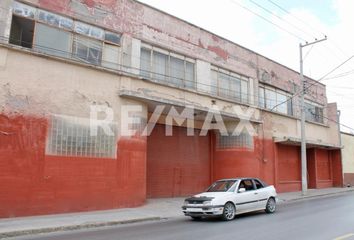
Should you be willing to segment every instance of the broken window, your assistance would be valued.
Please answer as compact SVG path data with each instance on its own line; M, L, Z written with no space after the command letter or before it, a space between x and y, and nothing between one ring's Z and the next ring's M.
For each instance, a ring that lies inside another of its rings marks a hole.
M308 121L316 122L321 123L323 123L323 108L316 105L317 104L307 102L306 104L305 102L305 119Z
M80 34L95 38L102 40L103 40L104 34L104 30L81 22L75 22L75 32Z
M91 64L103 66L112 69L119 69L120 59L120 51L119 46L121 38L120 34L115 33L78 21L47 11L23 4L24 3L14 2L13 7L13 14L9 43L28 48L32 48L40 52L60 57L71 58Z
M86 38L79 36L75 36L74 38L73 51L73 57L86 63L94 64L95 65L99 65L101 64L102 52L102 42Z
M34 18L36 15L36 8L17 2L14 2L13 5L13 13L17 15L24 16L22 17L30 18L34 19Z
M50 27L43 24L37 23L36 28L35 46L34 48L40 52L56 56L64 57L68 58L71 56L72 34L69 32L61 30L57 28Z
M12 21L10 34L9 43L28 48L32 48L33 43L34 29L35 23L33 20L20 17L14 15L12 18Z
M65 29L70 30L72 30L73 26L73 20L68 18L66 18L56 14L42 10L39 10L39 12L38 19L41 21L50 25Z

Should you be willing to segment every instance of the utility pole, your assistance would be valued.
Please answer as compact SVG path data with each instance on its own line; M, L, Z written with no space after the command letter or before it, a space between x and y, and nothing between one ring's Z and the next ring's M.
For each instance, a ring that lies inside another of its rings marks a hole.
M301 95L301 100L300 104L301 112L301 161L302 191L302 195L306 195L307 193L308 186L307 182L307 163L306 148L306 144L305 123L305 108L304 99L306 88L303 73L303 62L302 49L307 46L311 45L327 40L327 36L323 37L325 38L319 40L315 39L315 41L309 43L307 42L304 44L299 43L300 55L300 80L302 88Z

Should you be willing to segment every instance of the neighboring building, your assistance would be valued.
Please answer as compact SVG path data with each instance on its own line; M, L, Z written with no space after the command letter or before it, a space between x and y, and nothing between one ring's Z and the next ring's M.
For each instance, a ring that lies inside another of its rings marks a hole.
M0 5L0 182L0 217L5 217L141 206L147 198L185 196L202 190L215 179L250 176L262 178L269 184L274 184L279 192L301 190L299 97L297 93L301 88L298 73L261 55L166 13L132 0L72 0L68 1L50 0L1 0ZM317 83L306 95L306 132L308 148L308 172L310 188L343 186L336 104L328 104L324 85ZM173 136L165 136L165 115L174 107L181 111L186 106L194 107L194 133L200 133L209 109L219 109L230 133L242 119L233 111L233 106L251 107L256 109L251 119L256 135L223 136L216 131L209 131L202 135L187 136L186 125L180 126L174 121ZM158 105L167 105L150 136L142 136L139 132L131 137L120 136L126 105L142 107L133 116L136 122L130 125L134 129L141 130ZM115 122L110 125L114 135L107 135L100 127L97 136L90 136L90 109L95 106L112 108ZM306 77L309 84L315 81Z
M341 137L342 145L343 147L341 152L342 156L343 169L344 179L344 185L347 186L354 186L354 135L352 134L341 132Z

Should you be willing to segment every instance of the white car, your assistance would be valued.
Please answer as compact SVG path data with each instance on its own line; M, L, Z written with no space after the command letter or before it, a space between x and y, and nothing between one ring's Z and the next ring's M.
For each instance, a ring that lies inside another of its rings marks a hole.
M264 210L268 213L274 213L276 209L276 200L277 194L274 186L268 186L263 182L256 178L237 178L233 179L223 179L215 182L204 192L189 198L185 199L184 205L182 206L182 210L185 215L197 219L210 216L220 216L224 220L228 221L234 219L235 215L255 211Z

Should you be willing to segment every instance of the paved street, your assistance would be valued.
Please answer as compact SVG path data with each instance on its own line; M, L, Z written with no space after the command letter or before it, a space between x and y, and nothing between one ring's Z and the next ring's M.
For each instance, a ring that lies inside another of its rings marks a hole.
M116 227L104 228L52 234L22 237L15 239L52 240L108 240L119 239L130 240L151 239L155 240L164 239L206 239L245 239L249 240L256 239L260 239L264 240L271 239L309 239L313 240L317 239L324 240L328 239L347 240L354 239L354 193L339 195L339 196L308 200L284 204L280 206L275 214L269 215L262 213L256 213L239 216L233 221L229 222L224 222L217 220L213 220L193 221L188 218L180 217L163 221L124 225Z

